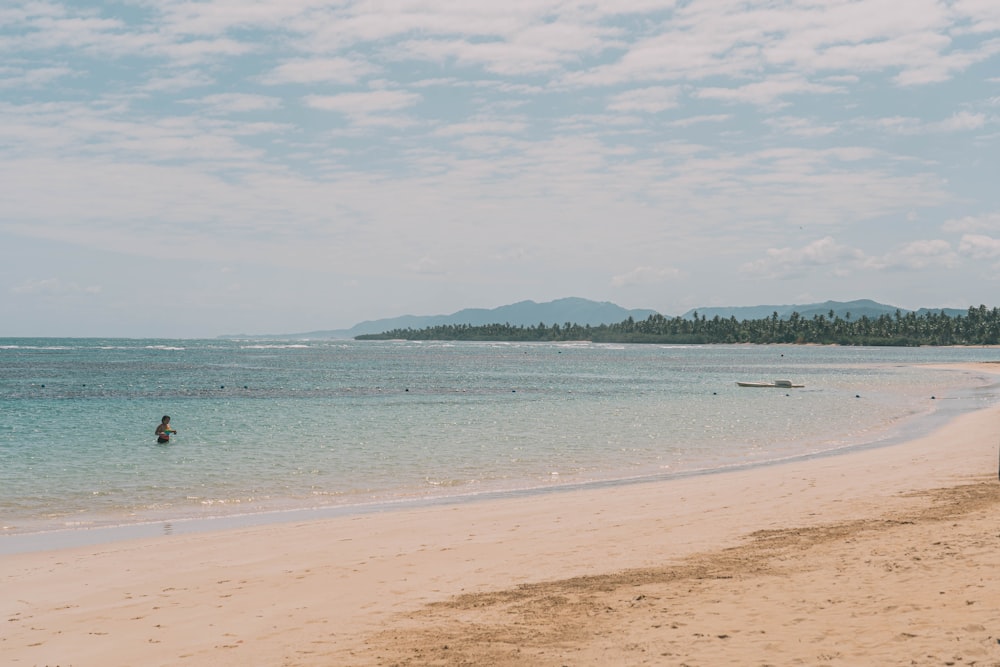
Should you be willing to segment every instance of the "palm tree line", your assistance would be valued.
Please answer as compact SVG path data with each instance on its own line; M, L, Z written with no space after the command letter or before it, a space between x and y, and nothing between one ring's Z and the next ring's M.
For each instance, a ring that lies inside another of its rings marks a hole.
M796 312L783 319L775 312L768 318L739 320L716 316L710 319L695 312L690 318L674 317L670 318L655 314L637 322L631 317L617 324L583 325L567 322L563 324L512 325L499 323L483 325L455 324L437 325L419 329L408 328L357 336L357 340L383 340L387 339L534 342L583 341L621 343L723 344L751 343L758 344L824 344L882 346L1000 345L1000 308L969 307L967 314L950 316L942 312L903 312L853 319L848 311L842 318L834 312L805 317Z

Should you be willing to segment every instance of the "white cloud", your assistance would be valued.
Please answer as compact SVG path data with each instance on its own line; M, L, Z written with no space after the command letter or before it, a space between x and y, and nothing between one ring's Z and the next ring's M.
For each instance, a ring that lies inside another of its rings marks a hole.
M754 276L788 279L801 276L813 268L831 266L835 269L846 269L865 261L865 255L861 250L837 243L832 237L824 237L805 246L797 248L772 248L767 250L765 258L746 263L741 268L741 272Z
M986 114L963 111L959 111L941 120L933 120L908 116L897 116L880 118L873 121L858 121L859 125L869 124L879 128L889 133L906 136L921 135L932 133L956 133L981 129L988 124L989 118Z
M82 286L74 282L65 282L57 278L49 278L38 280L27 280L16 286L11 288L11 292L15 294L30 295L52 296L91 295L99 294L102 290L100 286Z
M808 137L820 137L829 135L838 131L838 127L830 124L824 124L808 119L790 116L783 116L765 120L765 123L776 130L795 136Z
M380 67L368 61L341 57L332 58L298 58L284 62L261 76L262 83L269 85L292 84L313 84L318 83L354 85L365 77L381 72Z
M165 92L176 92L190 88L205 87L215 84L215 80L204 72L195 70L189 70L181 72L173 72L159 76L153 76L141 86L141 90L152 93Z
M921 240L910 242L880 256L871 256L859 249L838 243L831 237L826 237L799 248L774 248L767 250L765 258L745 264L740 270L749 275L785 279L806 276L812 269L828 267L833 275L843 277L852 272L893 270L918 271L934 268L952 269L958 265L959 259L951 244L943 240Z
M996 212L975 216L968 216L947 220L942 227L944 231L955 232L996 231L1000 232L1000 212Z
M1000 259L1000 239L984 235L979 235L967 234L962 237L959 247L959 252L964 255L979 260L995 260Z
M968 131L982 128L987 123L987 115L980 113L972 113L965 111L961 111L940 122L939 127L941 131L945 132Z
M932 50L928 53L920 54L911 66L903 70L894 80L900 85L904 86L927 85L946 81L954 77L956 72L962 72L974 65L993 57L1000 49L1000 41L987 41L978 49L970 51L954 51L943 53L944 49L937 48ZM938 36L934 36L939 38L938 47L947 42Z
M954 3L953 10L961 17L967 19L970 23L969 31L973 33L987 33L1000 31L1000 5L990 0L958 0Z
M696 98L753 104L759 106L783 106L787 103L783 98L793 95L816 94L832 94L844 91L843 87L811 82L797 75L788 74L774 76L758 82L746 84L732 88L712 87L701 88L692 94Z
M74 74L73 70L65 66L55 66L26 68L16 67L0 67L0 89L9 88L31 87L35 88L52 84L56 80Z
M364 117L368 115L388 111L395 111L413 106L419 102L421 98L418 94L395 90L374 90L365 92L345 93L334 95L310 95L303 98L304 103L311 108L328 111L333 111L354 117Z
M681 276L682 272L675 268L659 268L648 266L639 266L624 274L614 276L611 280L611 287L620 288L635 285L652 285L665 283L675 279Z
M631 90L615 95L608 104L608 108L614 111L652 113L658 113L678 106L679 87L675 86L670 87L658 86Z
M417 274L432 275L443 275L447 272L437 260L424 255L414 262L408 264L406 268L410 271Z
M886 268L891 269L922 270L935 267L946 268L954 268L959 261L958 256L952 248L951 244L943 240L919 240L908 243L897 249L879 258L873 258L867 263L870 268L882 269Z
M510 120L483 120L472 120L468 122L450 124L439 128L433 132L434 135L444 137L483 134L515 134L523 132L527 127L527 123Z
M189 2L181 0L158 3L159 7L158 23L163 26L164 31L179 38L194 36L219 36L238 29L270 28L283 25L298 18L307 20L314 10L327 3L318 3L312 0L262 1L248 3L238 0L211 0L204 2Z
M873 121L874 125L885 132L910 135L920 133L924 131L924 122L919 118L903 116L893 116L880 118Z
M208 108L214 113L222 114L261 111L268 111L278 109L283 105L280 98L261 95L234 93L223 93L206 96L194 101Z
M720 123L730 121L735 117L731 114L713 114L709 115L699 115L671 121L670 125L674 127L689 127L695 125L706 123Z
M499 40L472 42L460 40L409 40L398 45L406 56L419 60L425 60L442 64L452 60L460 66L480 66L493 73L511 75L546 72L554 70L565 56L542 45L526 43L515 43Z
M175 41L153 46L152 52L161 54L171 59L181 66L188 66L200 63L207 63L250 54L257 49L253 46L235 39L220 37L221 38L183 41Z

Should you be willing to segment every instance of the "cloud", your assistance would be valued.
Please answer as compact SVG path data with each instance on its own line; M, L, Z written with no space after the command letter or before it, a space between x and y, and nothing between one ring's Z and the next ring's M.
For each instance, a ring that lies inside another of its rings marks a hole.
M678 97L680 90L677 86L666 87L658 86L631 90L615 95L608 104L608 108L614 111L631 112L658 113L678 106Z
M492 258L497 262L506 263L524 263L532 259L532 255L529 250L521 246L506 246L494 254Z
M902 86L910 86L925 85L947 81L954 77L957 72L961 72L992 57L1000 51L1000 41L986 41L976 49L965 51L953 51L947 52L941 48L930 47L926 53L917 54L911 65L903 69L895 78L895 82ZM950 45L950 40L942 39L941 35L935 35L930 39L938 39L938 47L944 44Z
M828 73L827 81L848 83L854 73L893 73L899 85L915 85L942 81L992 56L993 46L988 41L965 50L954 49L949 30L964 18L937 3L922 2L902 15L893 0L870 0L864 3L783 3L780 7L764 2L730 3L723 9L718 3L694 2L675 7L658 32L624 44L622 56L614 62L566 75L576 85L612 85L637 81L705 81L720 77L761 79L739 89L731 99L769 105L796 89L794 84L767 82L775 71L782 71L794 81L802 81L815 73ZM714 96L725 95L726 89L713 86L708 93Z
M372 3L355 3L347 5L342 11L317 12L315 24L304 29L303 48L323 52L324 45L333 44L346 48L365 42L392 42L391 59L398 61L418 60L442 65L453 64L461 68L480 67L487 72L503 75L552 72L585 56L600 53L614 43L621 30L605 23L608 19L605 10L592 6L567 5L559 0L537 0L533 2L500 3L478 2L470 3L454 2L384 5ZM623 10L607 12L613 16L630 13L629 3L622 3Z
M884 117L871 121L871 125L885 132L906 135L918 134L924 132L925 124L921 119L915 117L897 116Z
M627 273L614 276L611 280L611 287L620 288L635 285L643 285L660 284L668 282L682 276L682 272L675 268L657 268L649 266L640 266L633 269Z
M132 168L131 162L177 161L188 168L233 167L260 158L260 150L244 143L239 137L247 135L247 126L193 116L162 116L148 117L131 113L118 104L107 109L106 105L66 102L15 106L0 104L0 141L11 139L6 148L8 155L0 164L17 169L10 160L19 155L30 155L29 162L52 158L66 161L66 166L81 169L80 179L88 180L88 172L119 169L126 175ZM39 184L47 180L41 174Z
M957 266L959 259L957 254L952 248L951 244L943 240L919 240L905 244L899 248L879 258L872 258L867 263L868 268L883 269L901 269L918 271L935 267L951 269Z
M670 125L674 127L689 127L695 125L707 123L718 123L730 121L735 117L731 114L712 114L708 115L698 115L671 121Z
M909 116L896 116L879 118L872 121L861 120L857 121L857 125L871 125L888 133L909 136L933 133L956 133L981 129L988 124L989 118L986 114L963 111L959 111L942 120L935 121Z
M30 68L28 67L9 66L0 68L0 89L9 88L37 88L49 85L59 79L73 74L74 70L65 66L46 66Z
M979 235L967 234L962 237L959 247L959 251L961 254L977 260L1000 260L1000 239L984 235Z
M490 134L517 134L525 131L528 126L524 121L502 120L474 119L467 122L449 124L432 131L435 136L449 137L454 136Z
M693 98L711 99L727 102L747 103L759 106L784 106L783 98L793 95L818 94L830 94L844 92L844 87L810 82L803 77L793 74L784 74L770 77L762 81L730 88L716 87L702 88L692 93Z
M206 96L194 101L206 107L213 113L219 114L240 113L259 111L268 111L279 109L282 105L282 99L261 95L234 93L224 93Z
M781 117L771 118L764 120L765 124L778 131L786 133L790 135L804 137L823 137L837 132L839 128L836 125L819 123L814 120L789 116L783 116Z
M96 295L102 291L101 286L82 286L74 282L64 282L57 278L50 278L39 280L28 280L10 289L13 294L49 296Z
M967 216L960 218L956 218L947 220L942 227L944 231L953 232L996 231L1000 232L1000 212L996 212L975 216Z
M865 256L861 250L837 243L832 237L825 237L800 248L772 248L767 250L765 258L746 263L741 268L741 272L752 276L773 278L788 279L802 276L812 268L832 266L836 270L844 270L864 262Z
M173 72L160 76L153 75L139 89L150 93L175 92L191 88L206 87L214 84L215 80L204 72L193 70L179 72Z
M319 83L348 85L357 83L365 77L380 72L382 68L368 61L342 57L331 58L299 58L286 61L262 75L259 80L266 85L303 84L312 84Z
M956 132L974 130L984 127L987 121L987 116L982 113L973 113L965 111L960 111L939 123L938 128L943 132Z
M868 255L860 249L837 243L832 237L825 237L800 248L774 248L767 250L765 258L744 264L741 268L742 273L758 277L786 279L803 277L815 268L830 268L834 276L845 277L851 272L866 271L921 271L933 268L953 269L959 264L959 258L949 242L942 240L921 240L910 242L880 256Z
M422 99L420 95L403 91L393 90L374 90L365 92L345 93L334 95L310 95L303 98L303 102L310 108L326 111L334 111L356 119L361 119L371 115L389 111L397 111L417 104Z
M189 66L201 63L209 63L241 56L248 55L257 49L253 45L234 39L222 37L219 38L184 41L174 41L151 45L151 53L162 55L174 61L180 66Z
M428 256L424 256L409 264L405 267L413 273L427 275L443 275L447 273L446 269L442 268L438 261Z

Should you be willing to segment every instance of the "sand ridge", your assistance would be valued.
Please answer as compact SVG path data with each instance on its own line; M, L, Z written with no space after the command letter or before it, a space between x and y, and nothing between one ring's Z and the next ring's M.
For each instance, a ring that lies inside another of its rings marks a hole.
M368 637L366 649L341 656L345 664L410 665L601 665L605 664L696 665L846 665L871 664L954 665L1000 665L1000 483L986 481L919 493L921 507L880 517L798 528L755 531L744 544L719 551L693 555L678 565L524 585L510 590L462 595L397 619L393 629Z

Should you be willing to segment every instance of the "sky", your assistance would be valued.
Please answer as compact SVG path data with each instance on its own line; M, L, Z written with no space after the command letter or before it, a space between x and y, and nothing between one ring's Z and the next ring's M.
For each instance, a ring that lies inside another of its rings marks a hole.
M365 320L576 297L679 315L694 307L809 303L867 298L904 308L1000 306L1000 7L996 0L121 0L5 0L0 7L0 336L203 337L345 329Z

